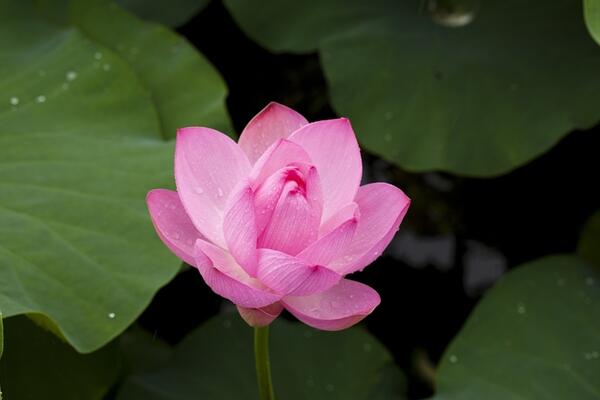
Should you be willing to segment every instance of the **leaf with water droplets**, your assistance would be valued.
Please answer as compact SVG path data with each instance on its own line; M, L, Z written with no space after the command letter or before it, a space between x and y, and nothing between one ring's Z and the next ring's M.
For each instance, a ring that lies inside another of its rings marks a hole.
M0 86L6 97L0 103L0 307L6 316L36 313L51 321L57 332L79 351L90 352L104 345L120 333L141 313L157 290L177 272L180 262L161 245L152 228L144 202L145 195L152 188L173 186L172 165L173 142L163 140L181 123L228 125L224 105L225 87L215 71L185 40L163 27L143 22L108 2L83 0L40 2L0 0ZM128 52L133 46L139 50L134 61Z
M399 399L404 398L404 378L383 346L363 329L355 327L342 332L320 332L302 324L279 320L270 327L271 360L274 385L278 398L289 400L317 400L350 399L354 400ZM169 400L175 398L205 398L213 400L256 399L257 391L252 348L252 330L236 315L223 315L212 319L190 334L179 344L174 353L160 368L135 373L127 379L118 396L117 400Z
M589 264L574 256L551 256L521 266L512 271L484 296L446 352L439 367L436 400L471 399L502 400L513 399L597 399L600 394L600 295L600 287L594 284L600 277L600 267Z

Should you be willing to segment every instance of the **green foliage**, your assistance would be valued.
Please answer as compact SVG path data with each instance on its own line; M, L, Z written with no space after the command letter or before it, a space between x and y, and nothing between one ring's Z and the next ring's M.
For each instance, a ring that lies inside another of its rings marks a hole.
M358 328L333 333L316 331L303 325L280 320L271 325L271 357L274 386L278 398L291 400L300 399L377 399L402 398L404 387L403 377L382 345L362 329ZM252 330L237 316L224 315L214 318L192 333L176 348L171 358L160 367L131 376L125 383L118 397L119 400L145 400L205 398L213 400L222 399L254 399L258 396L252 350ZM159 353L163 352L160 343L156 348ZM147 358L149 349L142 353Z
M26 399L101 400L115 382L119 373L119 362L118 346L112 343L96 352L84 355L78 353L71 347L45 330L38 327L25 317L20 316L6 319L6 351L0 363L0 374L3 384L3 389L7 399L21 400Z
M183 25L204 8L208 4L210 0L154 0L150 1L146 0L117 0L120 5L135 13L142 18L163 23L169 26L174 27Z
M369 150L408 169L418 171L439 169L463 175L486 176L501 174L521 165L546 151L571 130L590 127L599 120L598 106L600 87L600 52L587 33L581 15L581 2L569 0L558 0L534 7L517 0L481 1L475 9L474 21L462 28L449 28L433 21L423 1L361 0L327 0L316 3L297 1L266 0L259 3L245 0L225 0L226 5L242 28L259 43L275 52L306 52L318 50L327 80L333 105L339 114L350 117L362 144Z
M437 399L486 399L490 400L533 399L597 399L600 395L600 351L598 339L600 332L600 268L591 265L573 256L550 256L519 267L503 278L484 298L476 308L459 334L447 350L439 367Z
M584 0L584 9L585 21L587 25L589 32L599 45L600 43L600 0Z
M38 9L30 2L0 0L0 91L5 97L0 104L0 307L6 316L27 313L42 313L54 323L66 340L82 353L96 350L123 331L144 309L155 292L176 273L179 263L160 243L152 229L144 203L145 194L151 188L172 186L172 165L173 143L165 141L164 137L172 137L175 127L190 124L228 126L223 105L224 86L212 67L181 38L157 25L141 22L115 6L100 1L63 3L53 8L47 2ZM127 51L140 58L124 56Z
M592 215L587 222L584 227L579 240L577 251L580 256L590 262L600 266L600 211L598 211Z

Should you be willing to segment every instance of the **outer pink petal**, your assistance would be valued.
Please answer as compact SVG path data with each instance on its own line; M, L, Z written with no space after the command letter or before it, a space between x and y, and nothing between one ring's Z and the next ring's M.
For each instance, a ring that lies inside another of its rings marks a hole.
M360 219L352 242L345 253L328 265L332 269L342 274L348 274L364 268L376 259L380 255L390 242L398 229L410 205L410 199L399 189L392 185L385 183L374 183L360 187L355 200L359 207L360 213Z
M280 300L281 295L273 292L257 280L249 276L235 261L232 256L220 248L202 240L197 240L195 247L195 264L206 283L214 292L231 301L235 304L247 308L259 308L267 306Z
M265 229L259 238L258 243L258 248L267 248L281 251L291 255L295 255L317 239L320 217L317 210L312 209L310 204L297 187L296 182L287 182L284 187L281 195L271 218Z
M318 121L304 126L296 131L288 139L298 144L304 148L310 157L320 176L324 199L323 220L326 220L340 209L353 201L360 183L362 172L362 164L358 144L350 123L346 118Z
M147 194L146 201L153 224L158 235L161 239L172 252L188 264L194 265L194 244L197 239L203 238L202 236L194 226L185 211L181 203L177 192L164 189L154 189Z
M287 137L293 132L309 122L304 117L295 111L287 107L277 103L271 102L253 118L243 130L239 140L239 144L253 164L258 160L263 153L278 139Z
M234 188L241 180L249 175L251 168L249 161L243 152L235 142L225 135L212 129L192 127L178 130L175 155L175 176L178 192L183 205L195 226L208 239L221 246L225 246L222 229L222 216L227 199Z
M339 284L322 293L303 297L285 297L282 301L286 309L303 322L308 325L321 330L333 331L345 329L359 322L373 311L380 304L380 298L377 292L368 286L351 280L343 279Z
M275 172L291 164L298 163L312 165L310 158L304 149L297 144L284 139L279 139L266 150L254 165L250 178L254 188L259 185Z
M283 309L282 303L278 302L268 306L260 308L245 308L240 306L236 306L240 315L250 326L255 327L263 327L268 325L271 323L279 316Z
M258 277L260 281L277 292L293 296L307 295L324 291L338 283L342 279L340 275L320 265L311 264L294 257L275 250L265 249L260 249L259 254Z
M255 213L254 198L254 194L248 183L244 183L232 194L227 206L224 218L223 227L224 237L230 252L236 260L250 276L256 276L257 260L257 227Z
M323 265L327 265L340 256L347 253L352 242L358 224L359 218L357 207L355 213L330 232L313 243L297 255L298 258L308 262Z

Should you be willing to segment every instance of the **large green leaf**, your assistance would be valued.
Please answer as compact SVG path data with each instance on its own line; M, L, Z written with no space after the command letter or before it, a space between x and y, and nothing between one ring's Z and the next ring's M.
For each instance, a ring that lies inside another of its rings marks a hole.
M115 382L120 370L118 347L113 343L94 353L83 355L78 353L71 347L24 317L14 317L6 320L6 352L0 363L0 376L2 377L3 389L7 399L15 400L36 399L86 400L101 400Z
M289 400L320 399L379 399L402 398L404 386L403 376L397 367L393 366L391 357L377 341L362 329L357 328L335 333L320 332L296 323L277 321L271 328L271 354L274 385L278 398ZM207 399L254 399L258 398L252 349L252 330L237 316L226 316L214 318L188 336L176 349L172 357L161 368L136 374L127 380L118 396L118 400ZM150 347L144 354L152 352Z
M511 272L490 291L476 308L461 331L446 351L438 371L438 387L436 399L485 399L490 400L557 399L600 399L600 303L600 268L590 265L574 256L550 256L522 266Z
M600 266L600 211L596 211L589 219L586 223L581 234L578 245L577 252L585 259L590 262Z
M154 24L144 24L116 7L100 2L86 2L98 20L89 19L77 1L51 10L45 5L40 13L30 1L0 0L0 91L5 97L0 103L0 307L6 316L27 313L38 313L50 319L64 337L80 352L93 351L110 341L134 320L149 302L153 294L175 274L179 264L156 238L145 209L144 196L150 188L172 186L172 143L163 140L175 126L192 123L206 125L216 121L223 112L224 86L210 66L181 39ZM121 46L135 46L139 37L142 63L120 56ZM167 58L164 52L168 44L178 46ZM202 91L204 75L208 81L217 80ZM150 37L155 47L147 46ZM221 127L229 123L221 119Z
M584 11L585 19L589 32L599 45L600 43L600 0L584 0Z
M325 0L318 3L296 1L266 0L258 3L246 0L225 0L226 5L244 30L259 43L277 52L304 52L318 50L329 86L332 103L338 112L351 118L361 142L369 150L412 171L440 169L464 175L485 176L504 173L543 153L571 130L590 127L600 119L600 112L597 105L600 100L600 52L587 33L581 15L581 3L573 0L558 0L535 5L517 0L498 0L480 1L474 21L461 28L449 28L433 22L422 0L393 1Z
M145 19L157 21L173 27L181 26L192 18L196 14L202 10L211 0L154 0L150 1L146 0L118 0L119 4Z

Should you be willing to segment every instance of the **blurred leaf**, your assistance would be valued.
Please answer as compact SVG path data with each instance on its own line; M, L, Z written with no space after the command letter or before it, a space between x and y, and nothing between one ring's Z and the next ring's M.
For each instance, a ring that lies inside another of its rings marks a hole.
M590 262L600 266L600 211L598 211L589 218L584 227L579 240L577 251L580 256Z
M599 45L600 43L600 0L584 0L584 14L586 23L589 31L592 36Z
M123 331L144 309L157 289L173 278L180 264L160 243L153 231L144 203L145 194L151 188L172 186L172 165L173 143L162 140L167 134L161 127L195 120L197 125L212 121L223 111L223 93L212 89L223 84L213 71L207 75L218 81L205 92L200 89L201 76L212 70L185 42L153 24L143 24L117 8L103 9L100 2L88 3L99 20L89 24L79 2L70 9L57 7L50 18L45 5L41 14L29 1L0 0L0 91L5 96L0 102L0 307L6 316L27 313L40 313L48 317L72 345L81 352L89 352L99 348ZM124 59L104 44L117 49L121 42L111 42L112 34L102 34L102 20L106 30L120 32L122 43L136 43L124 27L131 26L140 37L153 39L157 52L143 41L138 47L149 54L140 55L146 62L145 66ZM72 14L79 26L59 24L58 11ZM166 43L176 43L182 48L166 57L163 50ZM192 103L175 113L166 114L186 100ZM145 80L156 80L146 88L143 84Z
M320 332L299 324L280 320L271 327L271 350L272 370L275 389L278 398L289 400L299 399L390 399L390 395L403 393L403 382L402 375L383 346L361 328L355 328L341 332ZM135 374L127 380L118 396L118 400L163 400L207 398L212 400L223 399L256 399L258 395L253 358L252 331L238 316L225 315L214 318L192 333L178 346L170 360L159 370Z
M257 42L276 52L305 52L319 50L332 101L337 112L350 118L362 144L366 149L408 169L418 171L439 169L470 176L487 176L505 173L545 152L571 130L592 127L600 118L597 105L600 97L600 52L587 33L581 15L581 3L573 0L559 0L536 6L517 0L499 0L481 1L472 23L460 28L447 28L433 21L423 1L361 0L325 0L316 5L310 2L271 0L256 2L244 0L225 0L226 5L242 28Z
M119 364L118 347L113 343L91 354L82 355L47 331L38 327L24 316L6 319L6 351L0 363L0 376L2 376L3 390L8 400L37 399L86 400L101 400L115 382L119 373Z
M192 17L201 11L211 0L150 0L117 0L119 4L143 18L149 20L160 22L172 27L177 27L182 25L189 21Z
M551 256L524 265L511 272L486 294L446 352L438 369L438 394L434 399L484 399L488 400L535 399L599 399L600 393L600 269L574 256Z
M3 333L3 321L2 314L0 311L0 362L2 357L3 351L4 340ZM0 385L0 400L2 400L3 395L2 394L2 390Z

